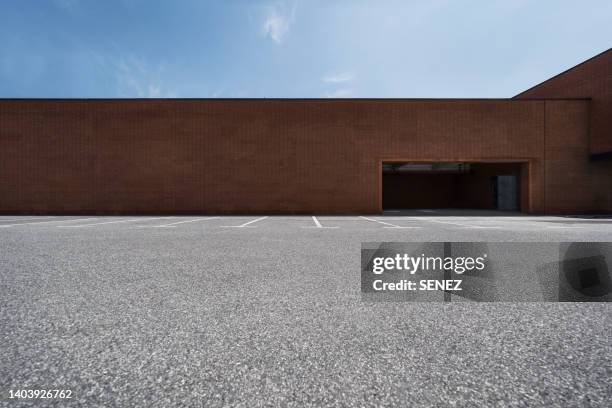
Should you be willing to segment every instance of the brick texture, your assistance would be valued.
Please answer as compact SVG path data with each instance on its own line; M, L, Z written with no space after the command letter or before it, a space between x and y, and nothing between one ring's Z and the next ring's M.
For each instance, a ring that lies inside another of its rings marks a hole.
M523 194L523 211L537 213L597 211L609 205L609 196L597 194L589 180L595 171L599 180L611 180L610 167L592 168L588 160L588 101L582 100L309 100L174 100L0 100L0 212L7 214L185 214L378 213L382 207L380 162L387 160L522 162L528 169L527 194Z
M562 196L557 193L564 189L564 182L551 180L547 188L547 207L550 212L563 211L567 208L582 209L591 209L598 212L612 212L612 162L608 161L585 163L583 159L585 152L582 142L584 136L578 137L579 130L573 122L559 112L554 112L554 102L549 100L547 112L551 115L547 121L551 142L555 146L547 157L551 160L547 167L548 173L556 174L564 167L566 176L574 181L575 188L568 190L569 194ZM612 48L516 96L515 99L548 98L590 98L589 106L589 145L588 154L612 154ZM572 136L564 128L561 133L565 135L555 134L564 126L574 128L575 132ZM562 151L566 158L561 162L557 160ZM553 202L555 197L559 197L557 202ZM561 140L567 136L571 139Z
M612 48L516 96L515 99L543 98L588 98L592 99L590 118L590 153L597 153L612 152Z

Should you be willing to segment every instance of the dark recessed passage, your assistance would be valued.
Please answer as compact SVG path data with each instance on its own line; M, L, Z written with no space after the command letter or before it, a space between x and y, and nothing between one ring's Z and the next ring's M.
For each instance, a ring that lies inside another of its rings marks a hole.
M400 162L384 162L382 168L382 196L383 210L398 209L491 209L517 211L521 209L521 196L526 194L526 190L521 181L527 168L526 163L491 163L443 162L422 163Z

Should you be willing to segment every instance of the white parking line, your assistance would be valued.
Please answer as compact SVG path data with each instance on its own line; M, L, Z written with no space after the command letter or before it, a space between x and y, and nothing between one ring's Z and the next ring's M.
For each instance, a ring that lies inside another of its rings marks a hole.
M400 226L393 224L381 221L366 217L362 216L358 217L369 221L371 221L376 222L380 224L386 225L388 226L383 228L406 229L419 229L422 227L412 227Z
M58 217L35 217L37 218L33 218L9 219L0 219L0 222L20 221L42 220L47 219L56 218Z
M335 226L323 226L319 221L316 216L312 216L312 218L315 224L315 226L311 226L301 227L304 228L309 228L328 229L335 229L339 227Z
M218 219L221 217L209 217L207 218L200 218L191 220L181 221L173 223L161 225L149 226L141 226L138 228L160 228L175 227L175 226L180 224L196 222L201 221L205 221L214 219Z
M58 226L58 228L75 228L86 227L104 225L109 224L142 221L148 221L152 220L161 219L176 218L174 217L157 217L155 218L146 218L132 219L124 220L112 221L104 222L89 224L74 225L66 226Z
M244 227L253 228L257 228L255 227L250 227L249 225L254 223L265 219L269 217L268 216L264 216L250 221L244 224L236 226L221 226L224 228L246 228Z
M47 221L37 222L31 222L18 224L14 224L0 225L0 228L13 227L11 226L30 225L41 224L52 223L63 222L80 221L93 220L98 218L86 218L84 219L80 219L60 220Z

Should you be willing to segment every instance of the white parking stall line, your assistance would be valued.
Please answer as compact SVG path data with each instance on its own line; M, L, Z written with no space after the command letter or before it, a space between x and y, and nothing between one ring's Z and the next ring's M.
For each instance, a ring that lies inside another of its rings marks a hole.
M0 219L0 222L4 222L21 221L43 220L47 219L58 218L56 217L37 217L35 218L26 218L16 219L18 218L10 219Z
M327 229L335 229L339 227L335 226L323 226L319 221L316 216L312 216L312 220L314 221L315 225L316 226L311 226L301 227L304 228L308 228Z
M233 226L220 226L223 228L257 228L249 225L265 219L269 217L267 216L263 216L265 217L262 217L252 220L241 225Z
M96 218L85 218L83 219L79 219L59 220L46 221L36 222L32 222L16 224L12 224L0 225L0 228L4 228L16 226L27 225L45 224L49 223L66 222L93 220L98 219Z
M168 224L149 226L141 226L138 228L172 228L176 226L176 225L195 222L211 220L215 219L219 219L221 217L209 217L205 218L200 218L189 220L176 222Z
M132 222L143 221L147 221L161 219L176 218L174 217L157 217L153 218L143 218L123 220L112 221L102 222L90 224L72 225L66 226L58 226L58 228L76 228L96 226L103 225L118 223Z
M404 226L400 226L393 224L385 222L370 218L362 216L358 217L366 220L371 221L387 226L383 228L403 229L419 229L422 227Z

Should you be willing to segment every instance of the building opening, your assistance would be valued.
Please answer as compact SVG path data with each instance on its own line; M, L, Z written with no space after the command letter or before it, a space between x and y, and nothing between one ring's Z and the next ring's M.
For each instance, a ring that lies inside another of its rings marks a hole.
M382 200L383 210L412 209L480 209L510 211L520 211L526 195L526 179L527 163L504 163L436 162L425 163L417 162L384 162L382 168Z

